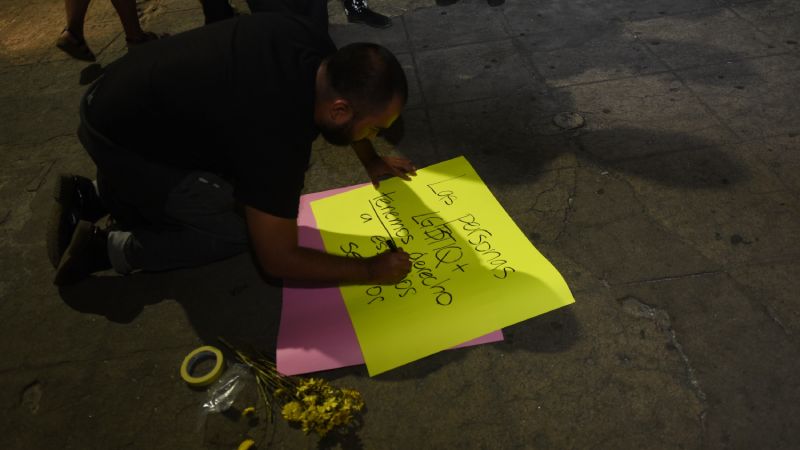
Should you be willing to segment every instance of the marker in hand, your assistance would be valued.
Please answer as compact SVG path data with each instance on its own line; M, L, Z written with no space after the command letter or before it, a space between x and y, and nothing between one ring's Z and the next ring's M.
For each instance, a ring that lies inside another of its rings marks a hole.
M390 238L390 239L386 241L387 244L390 249L391 252L397 252L398 249L394 241Z

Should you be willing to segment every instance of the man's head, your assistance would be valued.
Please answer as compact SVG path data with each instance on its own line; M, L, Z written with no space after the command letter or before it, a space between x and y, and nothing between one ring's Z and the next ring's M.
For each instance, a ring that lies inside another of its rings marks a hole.
M401 66L393 54L383 47L369 43L354 43L343 47L322 62L317 74L316 88L315 121L325 139L336 145L345 145L355 141L374 137L381 129L388 128L399 115L406 102L408 93L406 77Z

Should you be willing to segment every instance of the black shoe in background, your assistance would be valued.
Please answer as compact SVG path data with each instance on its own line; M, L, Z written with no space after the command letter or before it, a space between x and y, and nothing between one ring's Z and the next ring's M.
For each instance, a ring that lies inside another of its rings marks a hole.
M349 23L360 23L375 28L387 28L391 26L392 22L390 18L369 9L366 0L344 0L344 9Z
M94 185L88 178L76 175L65 175L59 177L54 192L55 204L48 223L46 240L49 259L53 267L57 267L65 250L71 241L75 228L79 221L83 220L94 223L106 214Z
M488 5L491 7L496 7L501 5L504 4L505 0L487 0Z

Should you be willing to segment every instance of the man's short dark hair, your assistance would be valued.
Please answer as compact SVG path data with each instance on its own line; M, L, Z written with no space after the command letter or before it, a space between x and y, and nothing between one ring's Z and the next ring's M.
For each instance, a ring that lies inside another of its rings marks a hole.
M341 48L326 60L326 71L329 84L335 93L353 103L358 115L374 113L386 107L395 96L399 96L404 105L408 94L407 80L403 70L396 57L387 49L377 44L369 43L352 43Z

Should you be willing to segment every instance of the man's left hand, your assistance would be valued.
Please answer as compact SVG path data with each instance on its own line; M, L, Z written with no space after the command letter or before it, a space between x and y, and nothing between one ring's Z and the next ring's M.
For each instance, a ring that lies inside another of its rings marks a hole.
M372 160L366 167L369 176L374 186L378 187L380 181L388 176L396 176L406 180L411 180L410 176L416 176L416 168L413 163L409 159L401 157L386 156L382 156Z

